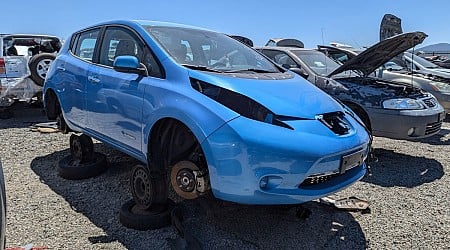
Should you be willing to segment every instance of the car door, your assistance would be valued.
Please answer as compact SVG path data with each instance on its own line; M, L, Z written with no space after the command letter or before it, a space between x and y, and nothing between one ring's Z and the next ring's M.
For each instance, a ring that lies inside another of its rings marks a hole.
M58 72L55 77L57 77L57 81L61 86L60 96L62 108L66 117L65 118L80 127L85 127L87 124L87 101L86 97L87 85L87 79L88 72L93 66L94 51L100 34L100 28L93 29L81 32L73 37L71 44L70 53L64 53L59 56L59 58L52 67L55 67Z
M99 61L95 71L90 71L90 75L88 75L88 94L87 105L89 106L88 121L88 126L95 132L116 144L134 153L141 152L142 128L142 112L144 89L144 85L140 83L144 77L133 73L126 73L115 71L113 68L114 59L118 56L129 55L137 57L140 61L144 51L144 44L133 31L125 27L107 27L104 34L99 55Z

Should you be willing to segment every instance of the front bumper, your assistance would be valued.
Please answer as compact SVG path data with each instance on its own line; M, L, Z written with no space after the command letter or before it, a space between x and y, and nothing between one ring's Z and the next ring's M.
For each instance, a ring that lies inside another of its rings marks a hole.
M292 130L254 121L243 117L238 117L223 126L207 138L202 144L208 163L210 180L213 193L216 198L246 204L298 204L329 195L347 187L363 177L366 171L364 162L344 172L339 172L342 156L351 154L362 150L367 153L369 135L353 120L352 124L353 128L350 134L343 136L337 136L316 120L301 121L293 122L296 129ZM326 178L314 184L305 185L306 178L330 173L330 178Z
M450 114L450 93L434 92L433 94L436 98L440 104L444 109L447 114Z
M368 111L371 116L371 120L374 137L375 136L385 137L395 139L408 139L406 140L425 138L436 134L440 131L442 123L445 117L445 111L439 104L438 107L434 109L412 110L399 110L377 109L369 109Z

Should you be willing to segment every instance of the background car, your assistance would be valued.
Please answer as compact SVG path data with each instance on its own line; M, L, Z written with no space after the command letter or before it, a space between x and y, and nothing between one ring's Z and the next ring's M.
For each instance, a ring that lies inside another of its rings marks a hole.
M166 202L169 185L182 198L193 199L210 192L217 198L244 204L297 204L333 193L348 186L363 177L371 138L359 118L350 110L302 78L282 68L251 48L223 34L184 25L145 21L112 21L90 27L74 33L62 49L50 70L44 86L45 109L49 119L60 118L73 131L84 134L82 138L92 137L134 157L145 165L134 168L131 175L132 193L137 206L149 209L152 205ZM81 137L72 139L84 147ZM83 53L92 49L92 53Z
M411 70L411 67L407 67L407 63L404 58L406 58L403 54L399 54L395 59L391 59L379 68L374 71L371 76L386 80L412 85L427 91L434 95L444 109L446 113L450 113L450 79L439 76L435 74L427 73L424 71ZM326 54L327 56L340 63L344 63L363 51L351 48L342 48L331 46L318 45L318 50Z
M448 59L445 59L433 61L434 64L435 62L435 64L440 66L441 67L445 68L450 69L450 58L446 58Z
M48 69L55 58L57 53L61 47L61 42L59 38L53 36L26 34L0 34L0 80L1 84L0 93L0 108L12 105L15 101L22 100L29 101L34 97L41 99L42 88Z
M427 92L407 84L396 83L375 78L368 76L376 69L385 63L391 58L417 44L422 42L426 35L420 32L412 32L399 35L385 40L373 46L354 57L342 65L331 59L321 52L313 49L304 49L293 47L257 47L258 50L279 64L294 71L325 91L340 100L354 110L358 115L372 131L373 135L397 139L416 139L430 136L438 133L445 115L443 108L433 96Z
M419 56L413 54L409 52L405 52L402 57L400 61L393 61L402 66L414 72L420 73L426 75L435 76L446 79L450 84L450 70L442 67Z

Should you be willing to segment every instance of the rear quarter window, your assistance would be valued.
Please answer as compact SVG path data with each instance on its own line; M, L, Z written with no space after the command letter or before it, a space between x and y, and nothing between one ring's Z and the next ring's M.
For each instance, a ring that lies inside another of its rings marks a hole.
M97 29L95 30L91 30L83 32L77 35L75 44L76 44L75 48L71 50L75 55L84 60L92 62L93 58L94 52L99 35L100 31L101 30Z

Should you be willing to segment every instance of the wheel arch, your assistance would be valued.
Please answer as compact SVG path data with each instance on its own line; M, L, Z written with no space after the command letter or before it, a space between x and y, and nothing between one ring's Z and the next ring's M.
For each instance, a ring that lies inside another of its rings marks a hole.
M61 107L57 96L55 91L51 88L47 88L45 91L44 98L44 108L48 119L51 120L56 120L57 117L61 111Z
M158 136L165 136L159 133L172 129L180 129L187 130L188 133L192 133L192 138L188 138L199 145L202 151L204 152L202 145L203 141L207 136L201 128L188 122L183 122L182 120L175 117L165 116L167 117L162 117L156 121L147 133L145 133L146 137L144 140L145 141L144 146L147 151L146 152L148 161L150 161L153 156L151 155L156 152L151 152L158 146L157 144L161 142L158 140Z

